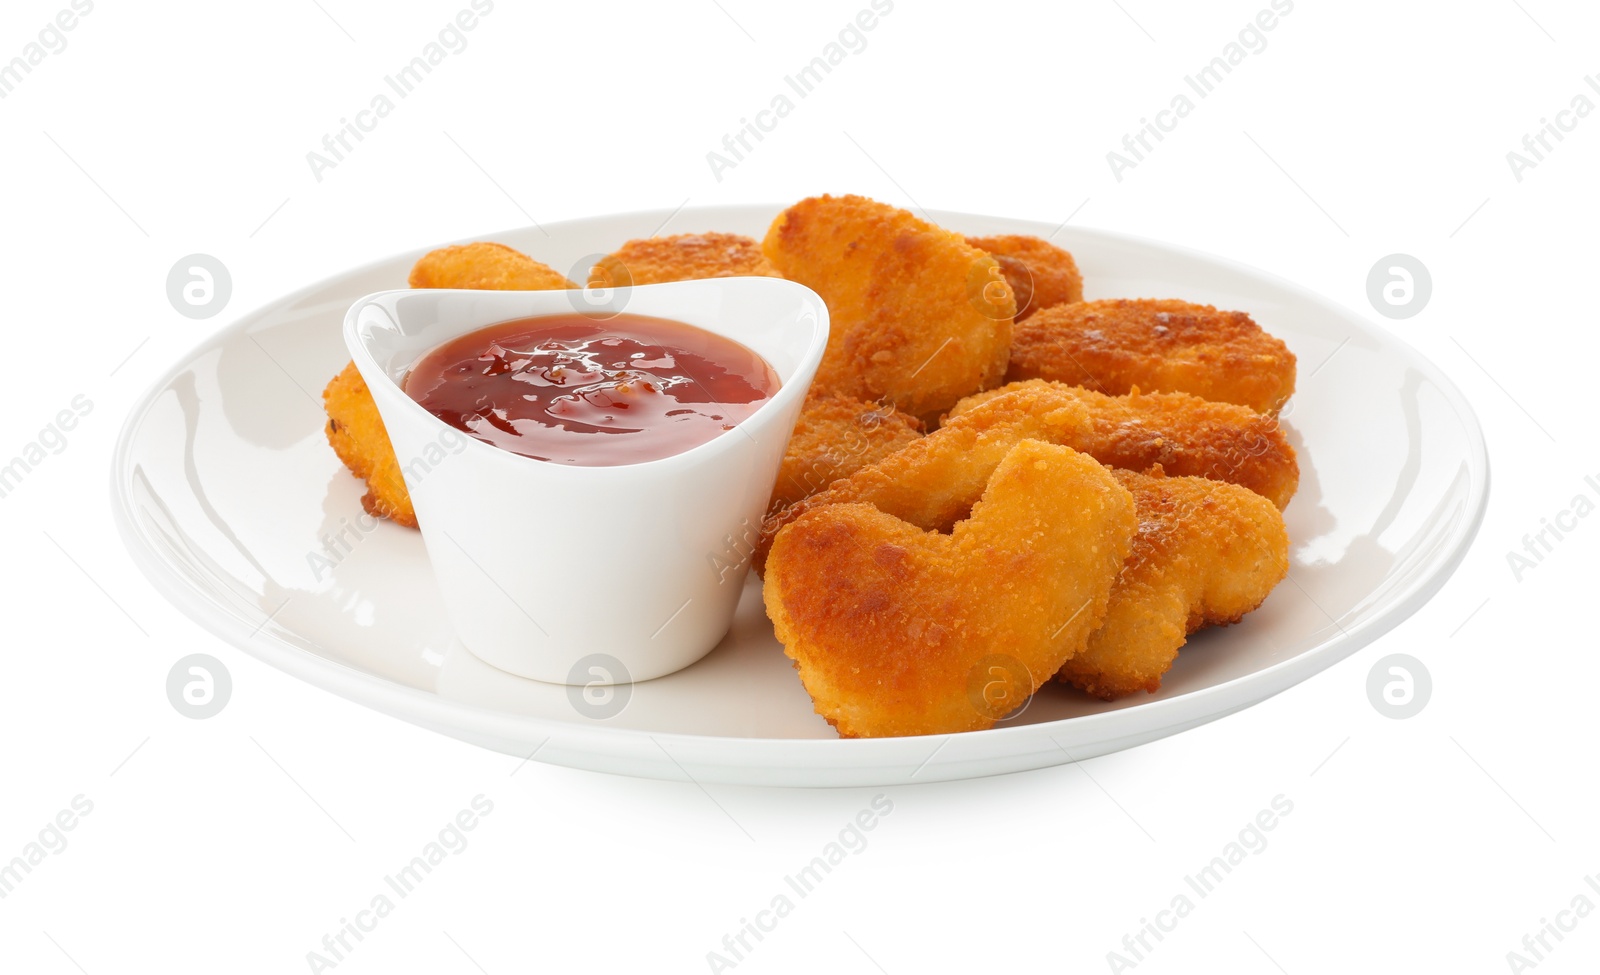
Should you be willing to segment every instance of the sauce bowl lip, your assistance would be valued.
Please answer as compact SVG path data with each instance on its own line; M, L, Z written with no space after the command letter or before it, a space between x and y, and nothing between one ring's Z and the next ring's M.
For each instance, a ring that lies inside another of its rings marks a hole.
M394 314L385 302L410 294L489 296L569 295L574 289L535 291L502 291L483 289L392 289L371 293L355 301L346 312L342 332L347 349L371 389L369 373L381 375L387 386L389 408L399 407L411 421L431 425L436 431L456 433L467 441L462 450L476 451L481 458L501 458L491 462L521 464L552 477L585 477L597 479L637 476L639 472L659 473L676 465L694 464L731 448L733 434L756 425L769 423L773 414L807 393L826 349L831 327L829 312L821 296L805 285L782 278L750 275L640 285L618 290L633 293L671 289L714 290L734 281L758 281L814 306L811 333L804 351L786 378L780 373L780 387L734 428L681 452L654 459L619 465L576 465L536 459L495 446L444 422L411 397L379 362L363 338L360 320L362 310L375 306L389 321L388 329L399 330ZM524 314L474 323L441 340L445 342L474 331L520 317L531 318L569 314L573 309L569 305L565 310ZM641 311L654 317L670 318L745 345L778 373L778 368L745 340L698 321ZM438 344L417 355L419 359Z

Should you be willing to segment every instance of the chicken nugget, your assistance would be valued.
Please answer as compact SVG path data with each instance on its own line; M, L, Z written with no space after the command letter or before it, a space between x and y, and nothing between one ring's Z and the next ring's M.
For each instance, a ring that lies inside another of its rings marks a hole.
M415 513L390 441L367 385L352 361L328 385L322 394L329 419L325 431L328 441L339 458L356 477L365 480L368 490L361 500L364 510L371 515L387 518L407 527L417 527Z
M1297 359L1282 341L1262 330L1247 314L1178 300L1156 299L1117 299L1056 306L1039 312L1015 328L1007 381L1041 378L1068 383L1115 395L1137 388L1151 392L1186 392L1208 399L1244 405L1263 413L1276 413L1294 392Z
M1015 384L962 402L939 429L766 519L752 559L758 573L763 572L773 539L782 527L814 509L831 504L865 502L923 529L946 531L965 514L998 463L1022 439L1034 439L1068 446L1112 467L1144 471L1160 463L1168 473L1240 484L1281 507L1291 498L1299 480L1295 452L1274 420L1233 404L1214 403L1184 394L1135 394L1119 398L1038 380Z
M589 287L604 288L736 276L780 276L763 255L758 242L747 236L715 232L629 240L615 251L599 260L590 272Z
M997 261L956 234L923 221L906 211L858 196L822 196L800 201L775 218L762 245L765 256L783 276L814 289L826 302L832 323L828 345L814 383L816 389L846 393L867 400L884 400L911 415L927 420L950 408L959 398L997 384L1008 360L1015 300Z
M1082 302L1083 298L1082 276L1071 253L1039 237L1027 235L998 235L983 237L966 237L967 243L988 253L996 258L1006 279L1013 289L1018 310L1014 320L1019 323L1040 310L1064 303Z
M476 242L437 249L420 258L409 275L409 286L418 289L524 290L560 290L576 288L564 275L508 246L491 242Z
M923 435L922 422L885 404L868 402L840 393L821 393L808 396L787 447L768 510L776 513L834 482L880 460Z
M1142 471L1159 464L1174 476L1198 476L1239 484L1271 500L1282 511L1298 488L1299 470L1296 455L1276 417L1237 404L1210 401L1188 393L1143 393L1137 388L1124 395L1112 395L1037 378L1018 382L962 400L947 416L947 420L995 404L1004 413L1014 412L1020 404L1028 413L1075 403L1088 411L1094 426L1084 440L1062 441L1113 467Z
M1208 624L1230 624L1256 608L1288 572L1288 537L1280 512L1264 498L1238 486L1202 478L1164 476L1158 467L1148 474L1117 470L1113 475L1134 497L1139 524L1132 548L1111 595L1104 621L1090 636L1084 649L1066 661L1057 678L1107 701L1143 690L1154 693L1191 633Z
M338 457L355 476L366 481L368 490L361 501L366 512L410 527L416 527L416 516L394 451L369 389L352 361L331 381L322 393L327 414L326 436ZM576 287L558 272L504 245L484 242L440 248L420 258L409 276L412 288L456 288L478 290L556 290Z
M867 504L839 504L816 509L784 528L775 541L763 590L767 611L817 710L844 737L927 735L987 728L1027 698L1082 646L1101 618L1132 541L1136 520L1132 496L1100 464L1068 448L1023 440L998 464L970 515L948 534L920 529Z

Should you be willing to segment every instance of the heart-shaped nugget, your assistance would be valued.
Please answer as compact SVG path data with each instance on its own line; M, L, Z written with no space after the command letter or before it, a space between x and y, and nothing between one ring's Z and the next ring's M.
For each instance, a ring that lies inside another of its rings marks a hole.
M921 529L864 503L833 504L811 510L777 534L769 557L763 597L779 637L820 713L845 737L924 735L983 729L1021 703L1078 651L1100 622L1138 525L1132 496L1103 465L1069 448L1025 439L1004 456L968 517L946 534Z

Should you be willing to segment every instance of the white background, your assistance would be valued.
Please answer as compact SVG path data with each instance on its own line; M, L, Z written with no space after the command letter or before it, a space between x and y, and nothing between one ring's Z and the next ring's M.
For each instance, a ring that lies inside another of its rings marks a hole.
M22 972L292 972L476 794L495 803L464 850L339 963L337 972L695 971L881 790L775 791L636 780L528 764L428 733L302 684L213 639L158 598L121 549L106 508L109 451L130 403L172 360L234 317L308 282L398 251L514 226L638 208L793 200L817 192L857 192L898 203L1108 227L1211 251L1283 275L1377 320L1438 362L1475 404L1492 449L1493 498L1474 552L1433 602L1375 645L1281 696L1204 728L1075 767L886 792L893 814L736 968L740 972L1109 971L1107 956L1280 793L1294 808L1255 854L1137 965L1140 972L1506 971L1523 937L1570 904L1600 863L1593 808L1594 581L1600 518L1585 521L1519 583L1505 559L1600 473L1593 431L1597 118L1589 117L1519 183L1505 156L1600 73L1600 12L1579 2L1486 0L1456 4L1299 0L1252 56L1137 168L1114 180L1105 156L1264 8L1267 2L897 3L853 54L741 164L714 179L705 156L853 19L866 0L770 5L750 0L576 4L496 2L476 32L339 165L315 180L305 158L467 2L97 3L52 55L0 102L0 264L9 295L0 456L12 457L79 392L95 404L68 444L0 503L7 632L0 710L0 859L10 859L80 793L95 809L0 906L0 970ZM1366 302L1367 271L1391 252L1415 254L1433 271L1433 300L1417 318L1389 323ZM235 294L221 317L196 323L172 311L163 284L174 261L200 251L231 268ZM194 722L169 706L163 682L174 660L203 650L232 670L235 696L219 717ZM1433 700L1409 721L1380 717L1364 691L1372 664L1392 652L1415 654L1433 674ZM11 0L0 12L0 62L19 54L66 0ZM1600 957L1600 916L1588 916L1538 966L1539 973L1592 971Z

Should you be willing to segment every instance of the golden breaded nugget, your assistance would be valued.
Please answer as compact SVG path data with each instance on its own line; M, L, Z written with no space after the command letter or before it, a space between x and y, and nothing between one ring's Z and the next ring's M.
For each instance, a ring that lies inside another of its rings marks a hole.
M1275 418L1236 404L1210 401L1187 393L1143 393L1138 390L1118 396L1044 380L1025 380L965 399L952 410L946 421L992 404L999 404L1003 413L1015 411L1021 397L1030 412L1075 404L1089 412L1093 426L1086 439L1064 442L1113 467L1141 471L1159 464L1172 476L1198 476L1239 484L1271 500L1282 511L1298 488L1299 471L1296 453Z
M1213 400L1241 404L1263 413L1276 413L1294 392L1297 359L1282 341L1264 332L1247 314L1178 300L1117 299L1060 306L1043 310L1015 328L1008 375L1010 381L1039 378L1063 382L1115 395L1137 388L1151 392L1185 392Z
M323 396L329 421L324 431L334 451L354 475L367 481L368 490L361 503L367 512L416 528L416 516L388 435L366 385L353 363L349 363L325 388ZM504 245L486 242L446 247L421 257L409 275L412 288L456 288L478 290L556 290L576 287L570 281L550 268Z
M1015 300L995 258L967 244L962 237L919 219L909 212L858 196L822 196L801 201L777 216L762 245L766 257L783 276L812 288L823 298L830 312L831 335L813 387L886 402L925 421L950 408L961 397L999 383L1008 360Z
M765 521L752 562L757 573L764 573L767 555L777 532L809 511L831 504L864 502L921 529L947 532L967 514L1001 460L1026 438L1061 444L1086 440L1092 427L1087 409L1080 404L1050 405L1036 413L1020 402L1012 409L996 408L978 411L968 418L952 421L932 433L783 510L772 512Z
M995 256L1015 294L1017 307L1016 322L1021 322L1040 310L1064 303L1083 301L1082 276L1071 253L1039 237L1026 235L998 235L983 237L967 237L967 243Z
M563 290L577 287L563 275L507 245L489 242L476 242L463 245L450 246L432 251L420 259L410 272L409 287L420 289L520 290Z
M947 535L908 524L867 504L837 504L813 510L778 533L763 588L767 611L817 710L844 737L930 735L987 728L1021 703L1078 651L1101 618L1137 526L1132 498L1100 464L1069 449L1035 441L1022 441L997 465L972 513Z
M788 444L768 510L776 513L836 481L880 460L923 435L922 422L885 404L874 404L840 393L821 393L808 396Z
M366 481L368 490L362 499L363 508L371 515L388 518L407 527L417 527L415 514L396 458L385 428L366 384L352 361L328 385L322 394L329 419L324 432L338 457L355 476Z
M1160 463L1168 473L1240 484L1281 507L1287 504L1298 484L1298 466L1293 449L1274 420L1237 405L1214 403L1184 394L1141 394L1113 397L1059 384L1031 380L965 400L939 429L766 519L752 561L758 573L763 572L772 541L781 528L811 510L831 504L865 502L923 529L946 531L963 516L1002 457L1024 438L1067 445L1111 467L1143 471Z
M1158 468L1147 474L1119 470L1113 474L1134 497L1139 523L1131 550L1112 593L1104 621L1091 635L1085 648L1065 662L1057 678L1107 701L1143 690L1154 693L1191 633L1208 624L1230 624L1256 608L1288 571L1288 537L1280 511L1264 498L1236 485L1196 477L1164 477Z
M590 273L589 287L605 288L735 276L780 276L763 255L757 241L747 236L715 232L631 240L598 261Z

